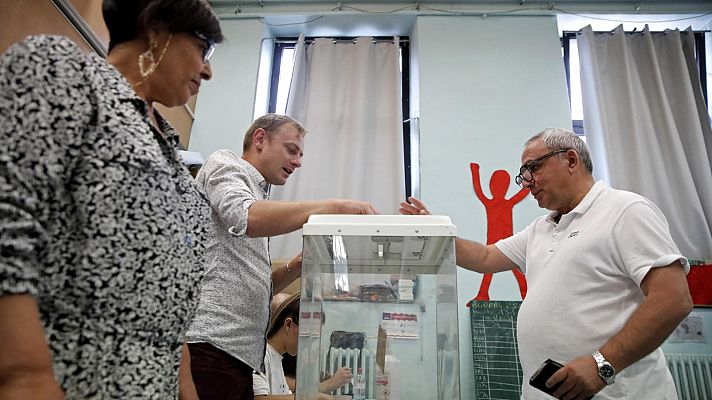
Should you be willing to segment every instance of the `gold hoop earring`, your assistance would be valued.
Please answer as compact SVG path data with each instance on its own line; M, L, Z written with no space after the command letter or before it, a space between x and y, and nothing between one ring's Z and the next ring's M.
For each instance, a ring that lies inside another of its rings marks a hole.
M143 84L156 70L163 58L172 38L172 32L168 37L164 46L157 60L154 57L154 51L157 47L157 43L154 35L150 34L149 37L149 48L145 52L140 54L138 58L138 66L140 75L143 80L132 86L137 87ZM144 65L148 62L148 66Z
M145 78L155 71L156 66L156 62L153 53L157 46L155 36L151 34L149 37L149 47L144 53L140 54L138 58L138 62L139 72L142 78ZM146 66L146 62L150 63Z

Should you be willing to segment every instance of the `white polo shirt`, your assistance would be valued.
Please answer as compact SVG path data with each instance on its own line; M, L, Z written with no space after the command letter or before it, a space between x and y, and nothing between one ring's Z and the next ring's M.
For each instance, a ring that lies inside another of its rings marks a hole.
M554 220L557 212L538 218L521 232L495 243L497 247L525 273L528 285L527 295L520 308L517 332L520 359L524 374L523 399L548 399L552 398L527 384L531 375L547 358L564 363L597 350L611 337L620 331L645 298L640 285L650 268L668 265L678 260L682 262L687 274L689 266L670 236L668 224L662 212L649 200L634 193L608 188L599 180L573 211L562 216L558 224ZM675 387L660 348L619 373L614 384L608 386L596 395L596 399L676 399Z
M266 354L264 359L265 373L257 372L253 372L253 390L255 396L264 395L283 395L292 394L287 383L282 365L283 356L279 353L267 342Z

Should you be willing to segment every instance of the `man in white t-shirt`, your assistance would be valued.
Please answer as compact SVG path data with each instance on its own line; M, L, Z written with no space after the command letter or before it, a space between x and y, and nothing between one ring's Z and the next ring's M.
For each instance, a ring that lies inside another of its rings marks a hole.
M564 129L555 128L542 131L528 140L522 154L522 164L516 182L524 188L528 188L541 207L551 211L547 216L539 217L522 231L490 246L459 238L456 242L457 265L482 273L493 273L519 268L526 276L529 290L518 315L518 338L520 358L524 376L523 399L546 399L551 397L528 384L529 378L542 363L549 358L565 365L546 381L547 387L559 386L553 393L556 398L584 399L596 394L596 399L677 399L675 387L659 347L693 307L685 276L690 267L672 240L665 216L651 201L634 193L613 189L593 180L590 153L585 143L574 133ZM408 202L401 203L401 214L430 214L421 201L411 197Z

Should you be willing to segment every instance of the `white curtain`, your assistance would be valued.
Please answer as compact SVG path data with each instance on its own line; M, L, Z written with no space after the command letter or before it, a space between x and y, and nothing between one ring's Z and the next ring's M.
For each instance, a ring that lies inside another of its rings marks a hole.
M305 138L305 148L302 167L297 169L286 185L272 188L271 200L316 200L332 198L348 198L369 201L383 214L397 213L398 204L404 197L403 144L400 60L398 38L391 41L375 41L371 38L364 37L351 41L343 41L321 38L305 47L302 36L295 50L295 63L287 107L287 114L302 122L308 132ZM287 258L301 250L302 244L301 231L273 238L269 241L272 258Z
M647 27L639 33L626 34L621 25L612 32L594 33L589 25L577 36L578 40L586 137L594 159L594 176L608 182L612 187L633 191L650 199L659 206L668 219L672 235L683 254L692 259L703 260L712 258L712 132L703 99L700 82L694 59L694 40L692 31L669 30L663 33L650 33Z

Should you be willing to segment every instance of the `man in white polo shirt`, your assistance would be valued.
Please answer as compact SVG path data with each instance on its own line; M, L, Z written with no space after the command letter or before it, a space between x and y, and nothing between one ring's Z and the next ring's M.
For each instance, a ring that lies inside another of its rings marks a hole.
M521 232L489 246L459 238L456 242L457 265L482 273L493 273L519 268L526 276L529 290L518 315L518 338L520 358L524 375L523 399L547 399L552 397L528 385L528 379L547 358L566 364L547 381L549 388L560 383L554 394L557 398L584 399L596 394L596 399L677 399L675 387L659 346L693 307L685 276L690 267L672 240L664 214L649 200L634 193L613 189L593 180L590 152L585 144L574 132L553 127L538 133L527 141L522 156L522 166L516 180L523 188L528 188L541 207L551 211L548 215L538 218ZM410 198L408 203L401 203L401 214L430 214L418 199Z

